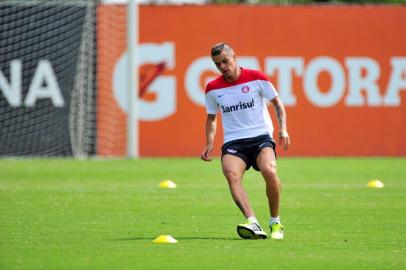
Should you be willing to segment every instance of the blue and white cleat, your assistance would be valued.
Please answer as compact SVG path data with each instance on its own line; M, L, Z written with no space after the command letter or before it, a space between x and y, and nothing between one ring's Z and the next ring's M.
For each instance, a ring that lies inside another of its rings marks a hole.
M268 237L267 236L266 232L262 230L261 226L257 223L253 223L239 224L237 227L237 232L241 238L246 239L254 239L252 240L259 239L265 239Z

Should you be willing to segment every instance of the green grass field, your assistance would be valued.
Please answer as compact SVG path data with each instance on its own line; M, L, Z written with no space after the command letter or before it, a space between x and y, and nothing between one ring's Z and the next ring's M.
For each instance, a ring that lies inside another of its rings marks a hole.
M219 159L207 164L197 159L144 159L136 161L122 160L0 160L0 269L313 269L406 269L406 158L285 158L281 157L278 162L279 175L283 184L281 215L285 230L285 240L241 240L235 232L236 225L244 220L232 200L220 170ZM258 219L265 227L269 218L263 180L257 172L249 170L244 182ZM178 240L178 244L153 244L152 239L161 234L170 234ZM158 189L158 182L168 178L177 183L178 189ZM384 189L370 189L365 186L370 179L379 179L385 183Z

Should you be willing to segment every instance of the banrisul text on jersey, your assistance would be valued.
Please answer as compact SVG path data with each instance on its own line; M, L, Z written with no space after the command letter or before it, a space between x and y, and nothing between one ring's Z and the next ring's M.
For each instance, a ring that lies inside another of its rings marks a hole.
M235 105L229 106L220 106L222 110L223 113L233 112L234 111L243 110L249 108L254 107L254 99L253 99L249 102L238 102L240 103Z

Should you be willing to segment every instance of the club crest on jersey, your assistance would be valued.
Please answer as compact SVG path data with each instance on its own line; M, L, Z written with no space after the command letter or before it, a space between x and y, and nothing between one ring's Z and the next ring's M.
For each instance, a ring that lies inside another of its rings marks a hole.
M250 100L252 101L246 102L241 102L241 101L237 104L230 106L221 106L222 111L223 113L227 113L235 111L243 110L254 107L254 99Z
M242 89L243 94L244 93L248 93L250 90L248 86L244 86Z

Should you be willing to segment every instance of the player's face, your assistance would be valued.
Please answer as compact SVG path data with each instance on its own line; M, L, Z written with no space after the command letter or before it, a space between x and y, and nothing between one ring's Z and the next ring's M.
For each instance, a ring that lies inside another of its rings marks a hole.
M237 71L237 67L236 60L234 55L223 50L220 54L212 57L212 59L219 71L227 78L232 78L236 72Z

